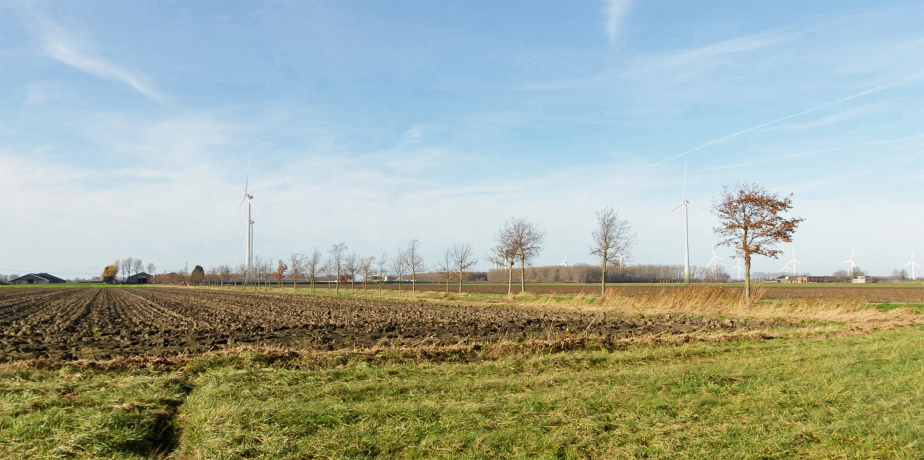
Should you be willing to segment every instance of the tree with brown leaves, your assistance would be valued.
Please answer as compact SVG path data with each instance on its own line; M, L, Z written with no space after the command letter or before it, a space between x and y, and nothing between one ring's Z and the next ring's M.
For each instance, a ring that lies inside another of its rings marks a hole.
M775 258L783 251L774 248L777 243L792 241L792 236L798 226L805 219L799 218L785 218L781 214L792 209L792 200L788 197L780 199L778 195L755 184L737 184L734 188L724 187L721 196L713 201L713 210L719 219L720 225L714 229L715 233L724 239L720 244L734 249L736 256L745 259L745 299L750 301L750 275L751 259L754 254Z
M288 269L287 264L283 260L279 259L278 262L277 269L271 273L272 275L277 281L279 289L285 276Z

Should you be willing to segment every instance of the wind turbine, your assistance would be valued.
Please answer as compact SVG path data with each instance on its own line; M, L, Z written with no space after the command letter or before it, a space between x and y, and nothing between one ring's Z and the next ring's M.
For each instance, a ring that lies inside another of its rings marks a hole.
M737 279L740 280L742 279L741 274L742 269L743 269L740 265L740 260L738 260L733 268L737 269L738 277Z
M780 272L786 274L784 275L788 275L788 271L790 267L791 261L785 261L785 256L784 258L785 264L783 268L780 271Z
M565 254L564 261L557 266L560 266L566 267L568 266L567 259L567 251Z
M915 271L915 266L920 267L920 265L915 262L914 261L914 253L912 249L911 260L909 263L904 265L903 268L909 266L911 267L912 280L916 280Z
M849 264L850 268L850 278L853 279L855 270L857 266L854 261L853 256L854 258L855 249L852 251L850 259L846 260L841 263L848 264Z
M717 256L715 251L715 247L713 243L712 248L713 257L712 258L707 265L711 263L714 267L714 283L717 279L717 260L725 260L722 258Z
M795 254L794 247L793 245L792 252L792 256L790 262L792 263L793 275L797 275L797 269L796 265L802 263L796 258Z
M245 201L248 203L247 212L247 236L245 248L246 272L246 278L250 278L253 271L253 224L255 223L252 219L251 207L255 211L260 212L253 202L253 196L248 193L250 158L248 162L247 174L245 180L245 188L243 198L228 217L229 220Z
M683 186L682 202L676 206L655 222L659 221L679 208L684 207L685 227L685 255L684 278L685 284L689 284L690 280L689 244L688 225L688 209L691 208L709 218L709 216L691 205L688 200L685 199L685 188L686 166L686 162L685 164Z

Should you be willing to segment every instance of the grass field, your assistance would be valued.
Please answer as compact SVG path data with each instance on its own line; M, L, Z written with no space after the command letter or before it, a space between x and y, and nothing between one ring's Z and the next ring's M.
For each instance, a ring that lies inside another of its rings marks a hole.
M13 364L0 367L0 458L369 458L374 457L441 458L923 458L924 446L924 327L916 326L869 334L826 338L705 342L667 346L632 346L615 352L587 347L560 353L517 353L487 361L434 363L423 360L394 359L386 352L327 362L317 356L273 355L247 352L193 358L182 365L160 370L155 365L109 370L72 366L45 369Z

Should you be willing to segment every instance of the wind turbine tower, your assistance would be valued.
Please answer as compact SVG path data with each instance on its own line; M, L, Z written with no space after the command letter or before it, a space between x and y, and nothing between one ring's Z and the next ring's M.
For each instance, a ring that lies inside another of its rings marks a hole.
M714 268L714 282L718 281L717 280L717 260L723 260L722 258L717 256L715 251L715 247L713 243L712 248L712 250L713 256L709 263L713 264Z
M247 174L245 180L245 186L244 195L242 199L229 216L229 220L245 201L248 203L247 212L247 231L245 249L246 273L245 278L250 279L253 272L253 224L255 223L252 219L252 209L259 212L253 201L253 196L248 193L249 177L249 168L250 160L248 160L248 165Z
M910 266L912 276L912 280L916 280L915 270L915 266L920 267L920 265L915 262L914 259L914 251L912 249L911 257L911 261L907 264L905 264L902 268Z
M659 219L659 221L682 206L684 209L685 251L684 280L685 284L690 284L689 242L688 227L688 209L692 208L693 209L707 217L709 216L691 205L688 200L685 199L685 188L686 164L685 164L683 184L683 194L681 203L676 206Z
M852 280L854 278L854 274L857 267L857 266L854 261L854 257L855 249L852 251L850 259L846 260L841 263L848 264L849 264L850 272L849 270L849 275Z
M564 261L557 266L560 266L566 267L568 266L567 259L567 251L565 254Z
M740 264L740 260L738 260L733 268L734 268L737 270L738 276L737 280L742 280L741 272L743 268L742 268Z

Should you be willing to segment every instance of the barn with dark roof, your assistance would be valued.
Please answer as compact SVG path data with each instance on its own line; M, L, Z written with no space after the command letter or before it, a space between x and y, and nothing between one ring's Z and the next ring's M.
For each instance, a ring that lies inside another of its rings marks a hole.
M46 273L33 273L22 276L9 281L10 284L18 285L19 284L54 284L65 283L67 281Z

